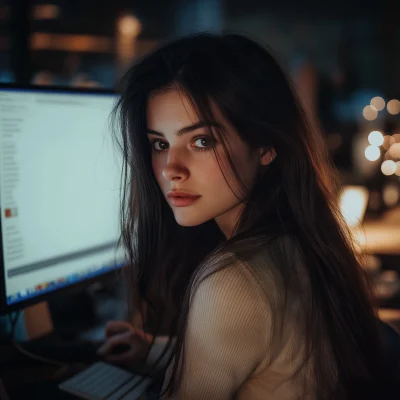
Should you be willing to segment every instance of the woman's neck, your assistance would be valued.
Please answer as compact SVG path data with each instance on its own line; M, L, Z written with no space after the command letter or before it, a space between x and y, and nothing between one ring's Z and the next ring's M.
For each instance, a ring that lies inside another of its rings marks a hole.
M235 206L223 214L215 218L215 221L227 239L231 237L236 224L244 207L244 203L240 203Z

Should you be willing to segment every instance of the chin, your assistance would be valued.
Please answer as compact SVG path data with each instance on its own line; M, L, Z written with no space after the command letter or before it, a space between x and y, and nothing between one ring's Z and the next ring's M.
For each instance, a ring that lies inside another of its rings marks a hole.
M199 218L194 216L190 216L176 215L175 213L175 219L178 225L182 226L183 227L193 227L198 226L208 221L210 219Z

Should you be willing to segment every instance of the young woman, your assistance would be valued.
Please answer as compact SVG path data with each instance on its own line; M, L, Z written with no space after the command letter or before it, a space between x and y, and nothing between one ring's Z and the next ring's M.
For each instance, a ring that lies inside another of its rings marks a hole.
M351 399L370 394L385 381L377 324L366 283L337 208L334 178L322 141L311 128L287 77L274 59L262 46L243 36L203 34L180 39L160 48L133 66L125 77L115 115L119 122L120 142L125 162L125 192L122 211L123 239L132 267L131 283L148 332L130 329L123 339L132 344L128 359L145 361L156 369L161 365L168 367L165 378L163 396L176 399ZM100 353L112 356L112 347L124 341L118 338L106 344ZM109 333L122 328L117 325L110 326Z

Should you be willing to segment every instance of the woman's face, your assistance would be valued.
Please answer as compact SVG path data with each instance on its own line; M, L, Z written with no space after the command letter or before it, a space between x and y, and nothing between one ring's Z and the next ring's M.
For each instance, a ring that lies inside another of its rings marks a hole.
M224 234L229 237L243 205L244 195L242 187L232 172L221 143L214 143L213 137L209 135L207 127L211 125L200 121L189 101L181 92L171 90L167 92L150 97L147 109L147 125L148 137L152 147L152 164L155 176L163 194L173 211L177 223L182 226L196 226L214 218ZM224 131L228 148L233 162L243 184L248 188L252 186L260 164L259 153L250 150L248 146L243 142L232 127L215 108L214 112L218 120L213 122L219 124ZM196 196L191 198L168 197L174 189ZM213 149L219 154L220 166ZM233 188L228 185L227 180Z

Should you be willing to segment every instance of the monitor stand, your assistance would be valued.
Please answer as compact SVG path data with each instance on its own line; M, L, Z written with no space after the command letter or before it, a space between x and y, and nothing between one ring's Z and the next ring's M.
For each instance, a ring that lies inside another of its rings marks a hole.
M50 311L49 306L47 302L41 302L34 305L25 308L23 313L25 328L26 335L26 339L29 340L37 339L52 333L53 331L53 324Z

